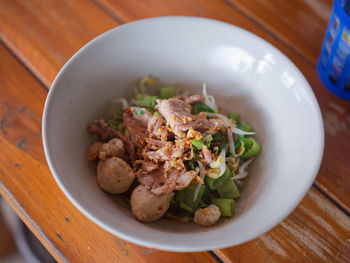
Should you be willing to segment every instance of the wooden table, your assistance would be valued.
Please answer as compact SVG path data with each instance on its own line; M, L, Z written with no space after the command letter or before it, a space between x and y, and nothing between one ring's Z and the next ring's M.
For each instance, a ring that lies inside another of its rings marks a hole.
M0 0L0 189L0 193L11 205L22 219L59 262L227 262L350 262L350 103L336 97L326 90L318 78L315 67L331 8L331 0L161 0L23 0ZM221 250L197 253L175 253L152 250L126 242L106 232L84 217L65 197L55 182L48 169L43 151L41 137L41 120L44 103L50 85L62 65L85 43L107 30L132 20L161 15L188 15L208 17L228 22L248 30L267 40L288 56L304 74L313 88L321 107L325 125L326 144L322 166L312 187L301 203L285 220L269 232L245 244Z

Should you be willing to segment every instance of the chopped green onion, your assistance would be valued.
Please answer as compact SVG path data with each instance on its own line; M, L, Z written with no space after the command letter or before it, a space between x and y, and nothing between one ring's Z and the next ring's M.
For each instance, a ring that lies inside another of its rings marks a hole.
M209 205L201 201L199 205L199 208L205 208L209 206Z
M240 148L241 144L241 142L242 140L245 144L246 138L245 140L244 135L239 134L238 136L237 134L237 138L235 142L235 151L236 151Z
M212 204L216 205L220 210L222 216L227 216L232 217L234 213L235 207L235 201L232 199L226 199L212 198L211 200Z
M199 204L203 197L205 192L205 185L204 185L201 187L196 199L193 202L194 198L195 190L197 188L197 184L195 183L191 183L188 187L184 188L186 189L186 195L184 203L185 203L189 206L195 210L197 207L198 209Z
M221 186L216 189L219 194L220 197L222 198L231 199L235 199L240 197L240 194L236 185L230 178L229 180L225 181L222 186Z
M123 111L121 110L117 111L113 116L113 117L107 120L107 124L113 128L114 129L118 129L119 126L122 122L123 124Z
M194 211L194 209L185 203L184 202L180 202L180 208L181 208L191 213L195 212Z
M215 113L215 111L210 107L205 104L201 103L198 104L192 107L192 114L197 114L201 112L206 112Z
M176 90L174 86L166 86L161 88L160 89L160 98L163 99L168 99L174 97L176 93Z
M191 143L192 143L192 144L197 150L201 150L204 145L204 144L201 140L197 139L193 139Z
M212 135L208 135L204 137L204 141L205 143L208 147L209 149L210 145L210 144L213 139Z
M161 117L161 114L157 111L156 111L152 114L157 117Z
M196 168L195 163L193 159L192 159L188 161L187 160L186 165L188 169L186 170L195 170Z
M251 132L252 130L252 126L251 126L248 124L244 122L240 122L237 126L238 129L248 132Z
M179 202L184 202L186 197L186 189L186 188L179 191L176 192L175 197L174 199Z
M135 107L134 110L136 115L140 115L144 114L144 110L141 108L139 108Z
M139 93L139 94L136 95L136 99L138 102L138 106L143 107L149 108L152 109L155 107L156 103L157 96L151 96Z
M211 178L207 176L205 179L205 181L211 190L215 190L219 187L223 185L225 181L229 180L232 174L231 173L231 172L227 165L226 168L226 169L222 176L216 179Z
M230 111L232 112L229 112L228 117L233 120L237 123L238 122L240 117L239 115L240 114L234 111Z
M244 148L246 149L243 155L241 156L244 158L250 158L259 154L261 150L261 146L260 145L256 140L251 137L246 138L246 140L249 145L249 147Z

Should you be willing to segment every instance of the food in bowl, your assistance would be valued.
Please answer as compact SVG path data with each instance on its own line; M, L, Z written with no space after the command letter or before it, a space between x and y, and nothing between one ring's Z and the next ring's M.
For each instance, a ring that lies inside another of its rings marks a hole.
M233 217L236 202L243 188L244 181L248 174L247 167L261 151L261 145L252 137L255 133L250 125L240 120L239 114L233 111L229 112L216 106L214 97L207 94L206 86L204 83L202 94L188 95L181 93L175 86L162 85L154 78L146 76L140 81L130 102L123 98L116 98L112 103L122 105L113 114L112 118L95 120L88 125L88 133L98 135L99 140L91 144L88 153L88 161L97 163L97 182L101 189L110 194L126 194L130 199L131 211L140 222L152 222L164 216L186 222L192 221L201 226L212 226L222 217Z

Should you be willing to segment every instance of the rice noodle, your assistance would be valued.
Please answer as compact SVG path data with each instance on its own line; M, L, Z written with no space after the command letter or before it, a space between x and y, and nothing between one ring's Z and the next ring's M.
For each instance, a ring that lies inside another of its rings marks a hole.
M234 156L236 156L235 149L234 141L232 133L232 131L231 127L227 127L227 134L229 142L230 150L231 154Z
M205 170L203 164L199 161L197 161L198 165L199 165L199 169L200 177L203 181L205 177ZM200 184L199 182L195 190L193 200L195 202L198 196L200 190L202 186L201 182Z
M252 158L250 159L241 165L239 169L239 173L233 177L232 176L232 180L237 180L245 178L248 174L248 173L249 172L245 171L248 166L254 159L255 158Z
M227 127L231 127L233 133L241 135L253 135L256 133L254 132L247 132L240 129L234 126L230 120L225 116L223 114L215 113L207 113L208 116L212 117L216 117L224 121L225 126Z
M203 83L202 94L204 97L204 103L211 108L216 112L218 111L218 110L217 106L215 102L215 98L213 96L209 96L207 93L206 87L206 83Z
M221 154L220 152L221 159L222 157L222 162L220 166L220 173L219 177L221 177L224 173L226 169L226 162L225 158L226 154L226 149L222 149Z

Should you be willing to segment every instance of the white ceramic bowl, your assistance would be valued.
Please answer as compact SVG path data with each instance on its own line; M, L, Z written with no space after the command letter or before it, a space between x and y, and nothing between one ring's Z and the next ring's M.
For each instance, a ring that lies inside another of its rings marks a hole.
M52 173L60 187L72 203L91 220L108 231L126 240L143 246L172 251L197 251L221 248L240 244L256 237L274 227L294 209L309 189L318 171L323 152L324 136L322 119L317 101L307 81L291 61L275 48L255 35L234 26L213 20L190 17L163 17L143 20L127 24L108 31L81 48L63 67L52 84L45 106L43 121L43 141L47 160ZM115 200L100 190L96 182L95 170L87 163L87 151L90 140L85 128L89 122L104 115L106 104L113 98L124 95L137 78L150 74L159 77L165 82L186 84L199 88L203 82L207 83L209 93L215 96L219 105L229 110L235 110L254 127L264 149L250 170L251 178L239 202L235 217L212 228L205 228L190 224L182 224L167 220L146 224L138 222L131 213L127 205L119 199Z

